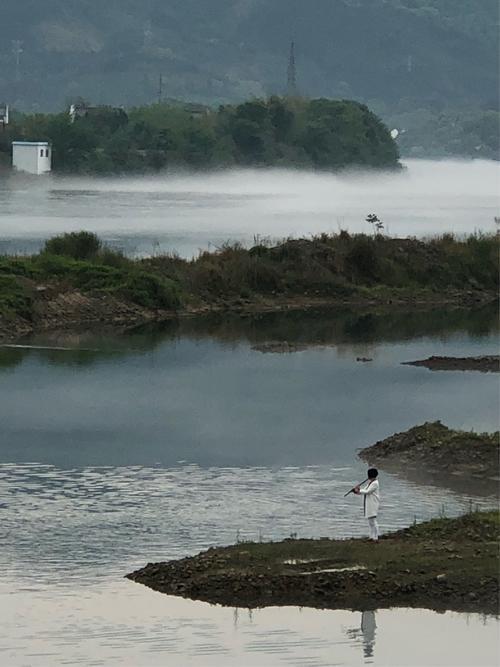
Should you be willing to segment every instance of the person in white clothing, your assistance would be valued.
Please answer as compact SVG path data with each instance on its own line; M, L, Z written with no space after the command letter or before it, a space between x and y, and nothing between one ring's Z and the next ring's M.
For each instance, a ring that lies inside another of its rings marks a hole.
M364 516L368 520L370 537L374 542L378 542L379 529L377 519L380 502L379 484L378 477L378 471L374 468L370 468L367 473L368 481L367 485L362 488L358 486L354 488L354 493L363 496Z

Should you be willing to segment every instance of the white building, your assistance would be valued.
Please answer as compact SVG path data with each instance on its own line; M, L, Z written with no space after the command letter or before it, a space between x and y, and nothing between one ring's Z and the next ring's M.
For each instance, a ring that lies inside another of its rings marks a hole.
M0 123L4 129L6 127L5 126L9 124L9 108L8 104L0 103Z
M49 173L51 170L51 148L48 142L32 142L14 141L12 144L12 167L18 171L38 175Z

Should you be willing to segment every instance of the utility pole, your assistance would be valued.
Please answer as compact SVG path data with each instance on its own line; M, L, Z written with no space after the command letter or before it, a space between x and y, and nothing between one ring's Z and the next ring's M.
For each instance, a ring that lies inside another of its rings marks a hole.
M12 52L14 56L15 60L15 66L16 70L15 78L18 83L20 79L20 57L23 52L22 46L23 42L19 40L12 40Z
M297 72L296 65L295 46L295 42L292 40L291 45L289 59L287 74L287 97L297 97L298 93L297 84Z
M161 73L159 76L158 101L158 104L161 104L162 102L163 88L163 78Z

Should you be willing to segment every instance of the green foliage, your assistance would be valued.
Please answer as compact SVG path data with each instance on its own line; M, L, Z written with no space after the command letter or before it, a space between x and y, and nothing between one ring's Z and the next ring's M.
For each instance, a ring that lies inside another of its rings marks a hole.
M34 260L42 276L50 279L57 278L83 291L97 291L111 293L142 306L153 309L169 308L174 309L180 305L180 297L178 288L173 281L150 273L143 270L136 264L131 261L127 267L116 268L99 262L99 258L95 261L80 261L58 256L42 254Z
M100 240L96 234L85 231L66 233L62 235L54 237L46 241L44 248L45 253L56 255L62 255L76 259L90 259L96 256L100 251L102 244Z
M10 150L8 143L16 137L46 139L53 144L54 166L55 171L90 173L119 173L153 171L172 166L203 168L230 164L245 165L300 165L332 170L349 165L392 168L398 165L398 150L385 125L365 106L352 101L312 100L290 100L272 97L267 100L252 100L236 106L221 106L217 112L205 108L194 114L190 105L183 106L162 104L133 109L128 113L103 107L94 108L85 116L76 118L73 124L67 114L22 116L8 128L0 150Z
M49 118L46 124L46 133L43 138L52 143L53 169L62 171L83 171L87 168L97 146L98 139L93 129L81 123L71 123L68 114L59 114Z
M30 289L36 285L50 285L62 291L74 288L88 293L111 294L149 309L177 309L186 299L207 303L229 303L243 299L278 298L282 296L293 296L347 298L351 296L386 301L395 298L410 300L417 296L428 298L435 294L477 293L482 298L484 293L495 294L498 289L498 237L475 235L462 240L449 235L425 241L414 239L394 239L383 236L350 235L343 232L333 236L325 234L313 239L288 239L275 246L259 243L249 250L238 244L226 245L214 253L204 252L196 259L190 261L167 255L134 261L113 250L102 248L85 260L75 259L66 252L61 254L51 254L46 250L32 257L0 257L0 309L4 312L30 313L32 300ZM45 248L54 247L50 239Z
M46 251L29 258L13 258L5 257L0 260L0 313L4 314L9 313L31 318L32 297L22 281L40 283L55 283L64 288L73 288L92 293L112 294L122 299L150 309L177 309L181 303L181 295L177 283L165 277L146 271L141 263L132 261L115 252L106 250L85 260L74 259L66 254L50 254Z
M155 275L141 271L135 271L129 274L124 283L116 291L125 298L144 307L152 309L175 309L179 307L181 302L178 287L172 280L161 278Z

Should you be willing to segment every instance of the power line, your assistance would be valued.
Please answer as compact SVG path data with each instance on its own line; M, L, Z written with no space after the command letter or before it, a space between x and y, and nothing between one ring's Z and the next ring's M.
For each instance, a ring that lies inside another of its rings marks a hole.
M20 79L20 57L23 52L23 47L22 49L23 42L19 40L12 40L12 52L15 59L15 64L16 72L15 77L18 82Z

